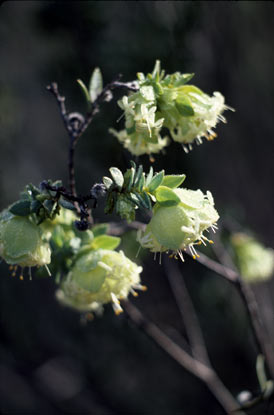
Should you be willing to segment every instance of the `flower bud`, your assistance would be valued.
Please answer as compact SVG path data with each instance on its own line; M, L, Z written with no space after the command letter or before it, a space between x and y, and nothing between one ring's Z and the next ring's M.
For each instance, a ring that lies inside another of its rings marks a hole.
M116 314L123 312L118 299L126 299L130 293L136 296L135 289L142 290L146 288L140 284L140 274L143 268L138 266L124 255L123 251L118 252L110 250L98 249L83 254L77 258L71 270L66 277L57 293L57 297L62 303L80 311L86 312L89 311L100 312L104 304L111 303Z
M42 230L38 225L34 224L28 216L20 217L22 216L16 216L7 211L2 213L0 220L0 256L9 264L24 267L42 266L50 263L51 257L51 253L49 245L46 241Z
M254 283L271 278L273 274L274 270L274 250L270 248L266 248L255 239L254 238L243 233L236 233L231 237L231 241L234 252L235 253L236 261L242 276L247 282Z

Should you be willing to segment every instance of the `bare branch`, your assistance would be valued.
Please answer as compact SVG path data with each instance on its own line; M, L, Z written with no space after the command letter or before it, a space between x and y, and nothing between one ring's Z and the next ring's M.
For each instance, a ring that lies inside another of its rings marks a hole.
M154 324L144 317L144 315L134 306L128 301L123 301L123 308L128 316L136 325L140 329L146 333L149 337L181 366L206 384L208 388L223 408L227 414L243 415L243 412L237 411L238 403L222 383L211 368L195 359L176 344L163 332Z
M193 356L198 360L210 367L211 366L203 336L197 316L191 299L184 281L183 275L179 271L177 263L173 260L167 260L165 257L164 266L166 270L166 274L172 291L183 321L192 352Z

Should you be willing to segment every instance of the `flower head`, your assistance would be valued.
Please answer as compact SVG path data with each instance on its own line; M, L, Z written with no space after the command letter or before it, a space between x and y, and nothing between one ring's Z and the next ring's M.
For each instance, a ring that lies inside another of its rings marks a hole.
M51 259L51 253L49 245L41 228L33 222L29 216L16 216L7 211L4 211L1 216L0 221L0 255L9 265L17 265L23 267L31 267L49 264Z
M182 188L172 189L173 201L177 203L167 203L172 201L165 200L163 203L157 202L154 207L153 211L154 213L151 220L147 226L145 231L138 234L138 240L143 248L148 248L153 252L159 252L172 251L181 255L181 251L189 247L190 251L195 258L197 254L193 245L204 243L205 245L207 241L212 242L202 233L209 228L215 229L219 216L214 207L214 202L210 191L205 195L199 190L194 191Z
M269 279L273 275L274 269L274 250L270 248L266 248L261 244L254 238L250 236L243 233L234 233L231 238L231 242L235 255L237 264L239 268L240 272L242 276L246 281L251 283Z
M146 289L140 283L140 274L143 268L138 266L124 255L123 251L118 252L104 249L97 249L85 253L76 259L75 263L61 285L61 287L57 292L57 298L63 303L71 307L84 312L90 311L101 312L103 304L111 303L116 314L123 312L118 299L126 299L130 293L137 295L134 289Z
M211 140L217 136L213 129L219 121L227 122L222 113L227 109L234 110L225 104L223 95L215 91L211 97L193 85L186 85L194 74L182 74L178 72L168 75L161 71L160 62L156 61L153 73L145 75L141 73L137 73L139 90L131 95L122 97L118 104L124 112L125 122L125 130L120 131L110 130L127 149L134 155L157 153L168 144L167 138L161 138L161 130L163 126L168 129L173 140L182 144L186 153L192 148L192 142L202 143L202 137Z

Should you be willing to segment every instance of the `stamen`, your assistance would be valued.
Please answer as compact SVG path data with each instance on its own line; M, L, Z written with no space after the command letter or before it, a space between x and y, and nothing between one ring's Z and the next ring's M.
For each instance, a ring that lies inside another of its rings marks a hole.
M120 307L120 303L119 301L114 293L111 293L112 302L112 306L114 311L116 315L118 315L123 312L123 310L121 306Z
M134 290L133 290L131 287L130 292L134 297L138 297L139 294Z
M177 252L179 256L183 263L184 262L185 262L183 255L181 250L178 250Z
M48 267L46 263L45 265L44 265L46 269L49 276L51 277L52 275L49 268Z
M139 245L137 252L135 256L137 258L139 255L141 249L141 245Z
M133 287L134 288L138 290L145 291L147 291L147 287L144 285L138 284L134 284Z
M32 279L31 267L28 267L28 273L30 282Z

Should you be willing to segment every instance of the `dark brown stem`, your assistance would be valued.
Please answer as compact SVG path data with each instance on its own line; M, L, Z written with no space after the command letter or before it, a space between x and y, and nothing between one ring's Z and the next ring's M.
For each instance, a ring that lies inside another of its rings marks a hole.
M191 356L175 343L163 332L154 324L144 317L144 315L134 306L128 301L123 302L123 307L127 315L136 326L147 334L159 346L181 366L206 384L208 388L225 411L228 414L243 414L243 412L237 412L238 404L234 398L222 383L213 370L209 367Z
M99 111L99 105L104 101L108 101L112 99L111 90L118 88L125 88L134 92L135 92L140 88L136 82L129 82L125 83L119 82L121 76L120 74L117 78L105 86L102 91L91 105L91 107L85 117L81 114L77 112L73 113L68 113L65 104L65 97L61 96L59 92L57 83L53 82L47 88L54 96L57 101L64 124L70 139L68 162L69 182L70 191L73 196L77 196L75 177L74 157L76 145L79 139L91 123L94 117ZM76 205L77 209L79 213L79 206Z

